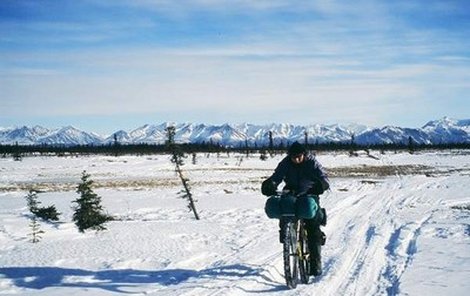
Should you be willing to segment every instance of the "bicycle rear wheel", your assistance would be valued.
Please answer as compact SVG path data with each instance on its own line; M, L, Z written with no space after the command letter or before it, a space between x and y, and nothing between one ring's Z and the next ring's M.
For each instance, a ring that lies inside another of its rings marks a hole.
M296 288L298 281L298 258L297 247L298 249L297 238L296 223L291 222L287 222L284 226L285 227L284 236L283 250L284 268L284 274L286 281L287 286L292 289Z
M304 226L303 222L299 222L298 230L298 234L299 238L298 237L299 247L299 267L300 279L301 283L306 284L308 284L309 279L310 265L310 257L308 245L307 232Z

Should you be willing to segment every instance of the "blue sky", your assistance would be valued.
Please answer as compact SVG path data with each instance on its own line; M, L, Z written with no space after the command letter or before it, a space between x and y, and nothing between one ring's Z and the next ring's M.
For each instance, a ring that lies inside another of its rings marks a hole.
M447 116L461 119L470 117L470 4L468 0L455 1L377 1L197 0L130 0L34 1L2 0L0 4L0 127L19 125L41 125L51 128L69 125L106 135L119 129L130 130L147 123L159 123L164 121L218 124L223 123L268 123L277 122L299 124L326 123L357 123L375 126L391 125L420 127L428 121Z

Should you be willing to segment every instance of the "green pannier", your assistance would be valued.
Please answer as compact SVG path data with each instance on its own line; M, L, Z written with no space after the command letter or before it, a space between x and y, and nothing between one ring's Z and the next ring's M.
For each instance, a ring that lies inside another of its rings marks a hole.
M265 207L265 212L268 217L272 219L278 219L281 217L280 202L280 197L278 196L271 196L266 200Z
M296 215L298 218L307 219L313 219L317 213L318 207L317 203L316 203L314 198L308 196L305 196L297 198L296 205Z
M293 196L283 196L282 198L279 196L272 196L268 198L265 204L265 212L268 217L274 219L279 219L283 216L295 216L299 218L306 219L312 219L315 215L318 209L318 206L313 198L309 197L301 197L297 198Z
M295 216L295 206L296 198L293 196L285 196L281 198L280 196L272 196L265 202L265 211L266 215L270 218L276 219L280 219L282 215L287 216Z

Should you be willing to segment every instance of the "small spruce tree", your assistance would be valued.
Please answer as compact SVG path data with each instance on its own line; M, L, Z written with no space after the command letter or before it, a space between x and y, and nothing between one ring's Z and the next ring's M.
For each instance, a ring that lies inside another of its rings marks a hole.
M55 206L53 205L46 207L40 207L38 206L42 203L38 200L37 192L35 190L31 189L30 190L27 196L25 197L26 199L29 210L34 216L42 219L47 221L51 220L52 221L58 221L60 213L56 210Z
M119 154L120 146L119 142L117 138L117 134L115 133L113 136L113 146L112 150L114 150L114 155L116 158Z
M410 154L413 154L415 151L415 144L413 138L410 136L409 135L408 142L408 150Z
M15 144L15 148L12 156L15 161L21 161L22 159L22 158L21 154L20 149L17 141Z
M249 147L250 148L248 143L248 139L245 139L245 148L246 158L249 158L250 151Z
M36 215L32 215L31 221L29 225L29 226L31 230L30 237L31 235L31 242L33 243L37 243L41 240L42 236L41 235L45 233L44 231L40 229L40 224L37 219L37 217Z
M267 154L266 150L262 149L261 151L260 149L260 160L264 161L267 160Z
M237 166L241 166L241 165L243 161L243 156L240 156L238 157Z
M270 130L268 134L269 138L269 153L271 157L274 157L274 149L273 132L271 131Z
M109 216L103 213L103 208L101 204L101 197L93 192L92 187L94 181L90 179L90 175L83 171L80 184L78 186L76 192L81 196L73 202L77 204L74 208L73 220L81 233L88 229L92 229L98 231L106 229L103 224L111 219Z
M38 200L37 193L35 190L31 189L30 188L28 195L24 198L26 199L28 208L31 213L35 214L36 213L39 207L40 202Z
M27 205L29 209L29 211L33 214L30 219L31 221L29 225L31 232L30 234L32 243L36 243L39 242L42 237L41 234L45 233L44 232L44 231L40 229L40 224L37 219L38 218L36 214L39 207L40 202L37 199L37 192L31 189L26 197Z
M360 155L356 152L356 151L355 134L352 134L351 137L350 143L349 156L352 157L356 157Z
M182 183L183 189L181 192L181 197L187 199L189 203L188 208L192 211L194 215L196 220L200 220L199 216L194 199L192 195L190 186L189 179L185 177L181 168L184 164L183 159L185 157L184 153L181 149L175 142L175 127L170 125L167 129L167 148L171 154L171 161L175 166L175 171L179 177Z

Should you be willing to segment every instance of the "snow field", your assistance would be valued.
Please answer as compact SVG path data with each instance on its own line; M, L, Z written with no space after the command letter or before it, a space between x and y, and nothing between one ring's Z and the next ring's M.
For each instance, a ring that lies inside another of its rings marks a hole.
M281 246L278 242L278 221L268 219L263 212L265 198L259 192L260 181L271 174L282 155L261 162L256 156L240 161L240 155L220 156L199 154L195 166L188 157L183 168L190 181L201 219L196 221L186 207L186 201L177 197L180 186L167 156L160 155L147 157L127 156L117 158L96 156L73 158L38 157L24 158L22 163L0 158L0 295L109 295L133 293L140 295L251 295L255 294L306 295L466 295L470 273L470 193L469 189L470 163L467 152L445 152L373 154L373 158L361 153L359 157L350 157L343 153L321 153L317 157L326 168L393 166L428 166L434 169L434 175L413 174L384 176L335 177L331 179L332 190L322 195L321 202L328 212L327 243L323 249L324 274L307 285L299 285L295 291L286 289L283 277ZM107 231L79 233L72 222L72 201L79 196L74 191L83 170L87 170L97 185L95 192L101 196L104 208L119 220L107 223ZM38 195L43 205L55 204L62 215L59 223L40 223L45 233L38 244L29 243L29 215L24 198L27 187L42 185L46 192Z

